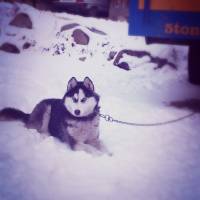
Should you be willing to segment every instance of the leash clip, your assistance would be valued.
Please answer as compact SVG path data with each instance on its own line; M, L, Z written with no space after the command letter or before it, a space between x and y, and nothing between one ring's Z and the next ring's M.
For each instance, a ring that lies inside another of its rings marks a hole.
M104 116L104 117L106 121L111 122L113 122L113 118L111 116L107 115Z

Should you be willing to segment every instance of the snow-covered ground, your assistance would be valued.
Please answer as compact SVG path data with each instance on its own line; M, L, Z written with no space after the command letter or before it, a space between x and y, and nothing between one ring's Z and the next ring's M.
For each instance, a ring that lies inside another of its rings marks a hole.
M21 54L13 54L0 51L0 109L7 106L19 108L26 112L30 112L41 99L54 97L61 98L65 92L68 80L73 76L80 80L88 75L93 81L97 92L101 97L101 113L109 114L116 119L127 121L143 123L151 123L171 120L186 115L192 111L185 109L178 109L168 105L170 101L179 101L192 98L200 98L200 88L187 82L187 58L188 48L181 46L157 45L146 45L144 38L127 36L128 26L127 22L114 22L107 20L81 17L60 13L55 13L39 11L26 5L17 4L20 10L29 14L33 22L33 29L22 29L8 25L14 14L13 4L0 3L0 45L6 42L12 42L21 50ZM27 130L20 122L0 122L0 200L123 200L200 200L200 194L200 116L197 114L192 117L176 123L163 126L147 127L128 126L115 123L111 123L101 120L101 138L114 156L95 156L82 152L72 152L65 145L51 137L43 137L34 130ZM123 58L131 65L131 71L126 71L113 65L113 60L107 61L109 51L119 51L124 49L141 50L149 51L153 55L168 59L177 66L176 70L167 65L160 69L155 70L156 64L147 62L146 57L138 59L128 56ZM78 23L80 28L89 35L90 41L87 46L79 45L72 46L73 40L71 34L76 27L66 31L60 32L62 25ZM22 46L25 41L34 44L31 48L23 50ZM64 45L65 49L59 56L55 54L56 48ZM106 35L94 33L87 28L93 28L106 32ZM80 57L85 57L84 61L80 61Z

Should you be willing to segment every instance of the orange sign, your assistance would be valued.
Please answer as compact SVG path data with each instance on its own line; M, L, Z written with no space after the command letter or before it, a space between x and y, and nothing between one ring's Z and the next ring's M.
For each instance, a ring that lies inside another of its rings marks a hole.
M200 10L200 0L149 0L150 4L150 8L151 10L164 11L180 11L195 12L199 12ZM139 0L139 9L144 9L145 0Z

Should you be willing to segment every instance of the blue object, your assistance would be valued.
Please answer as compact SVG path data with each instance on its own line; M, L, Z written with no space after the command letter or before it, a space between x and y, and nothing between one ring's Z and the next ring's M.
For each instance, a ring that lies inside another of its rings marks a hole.
M153 37L173 39L184 39L195 40L200 39L200 12L197 10L200 10L200 7L193 10L188 11L182 8L176 9L169 10L169 8L163 9L163 6L160 10L157 5L156 9L151 7L153 2L155 6L156 0L131 0L129 19L129 35L137 35ZM189 0L192 5L192 1L194 0ZM140 6L142 2L142 7ZM159 1L162 2L162 0ZM175 0L173 1L179 1Z

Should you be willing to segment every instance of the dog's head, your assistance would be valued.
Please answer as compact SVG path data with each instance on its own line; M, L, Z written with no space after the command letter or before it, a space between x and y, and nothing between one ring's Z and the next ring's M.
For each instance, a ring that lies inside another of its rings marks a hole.
M71 114L72 115L76 117L86 117L92 115L98 110L99 97L100 96L96 94L94 90L94 85L90 78L86 77L85 77L84 81L81 82L77 81L75 77L72 77L69 81L67 87L67 91L64 97L64 104L66 108Z

